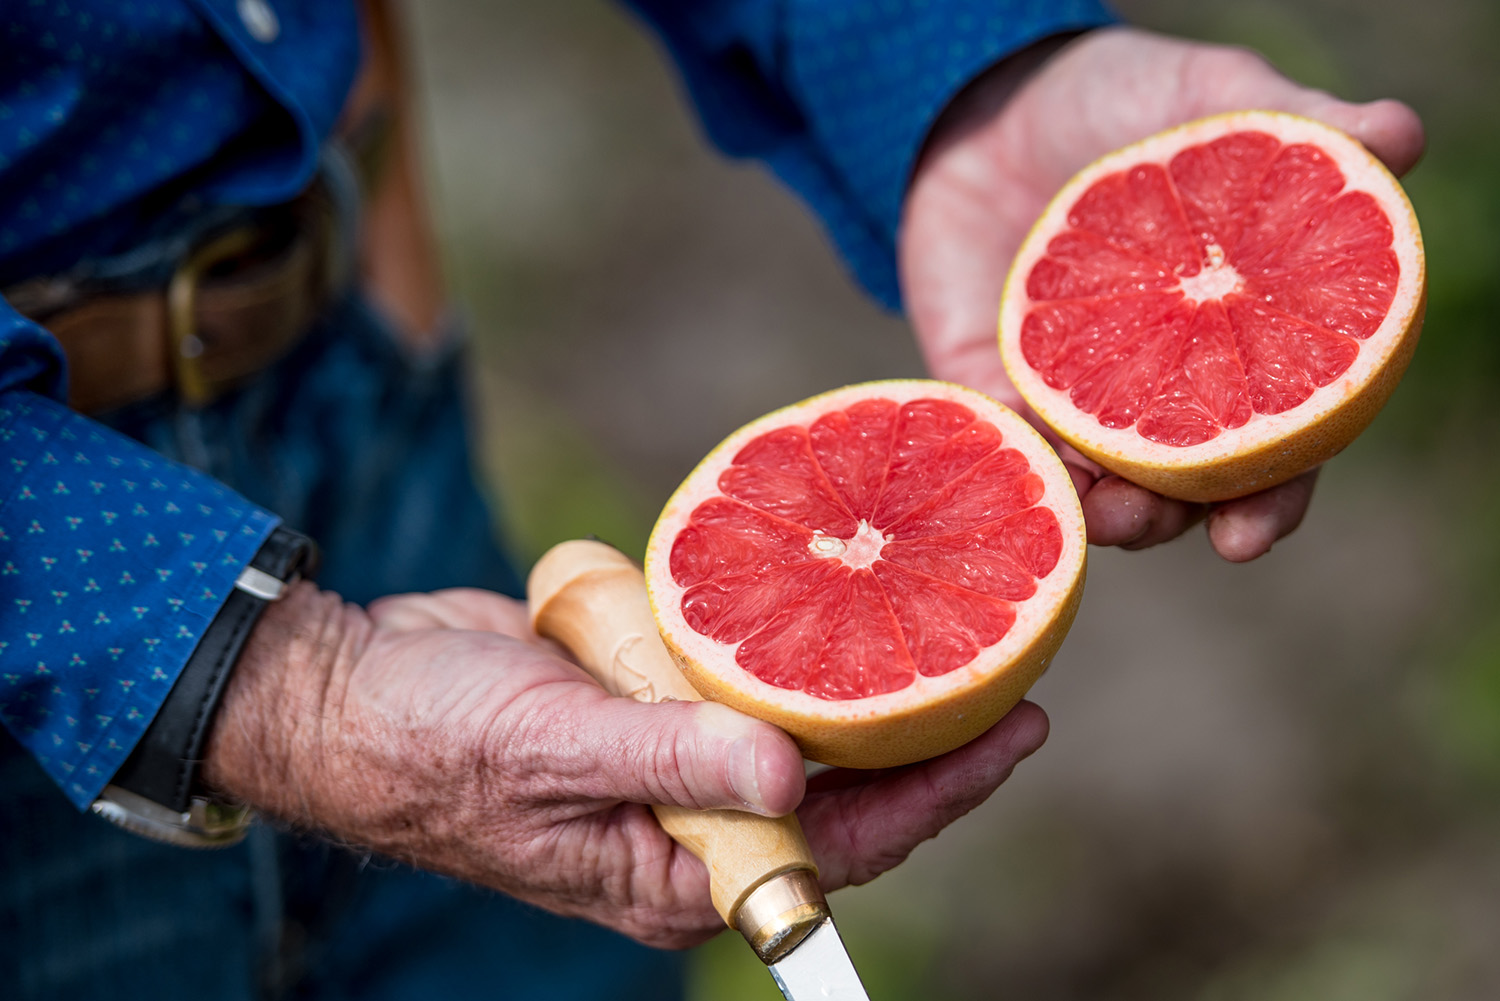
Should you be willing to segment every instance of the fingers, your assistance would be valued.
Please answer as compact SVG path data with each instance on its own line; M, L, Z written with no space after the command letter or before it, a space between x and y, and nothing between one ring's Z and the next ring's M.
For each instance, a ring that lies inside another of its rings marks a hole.
M1132 550L1146 548L1175 538L1202 519L1207 511L1206 506L1163 497L1120 477L1111 475L1099 479L1081 498L1089 542L1096 545L1117 546Z
M367 612L379 627L403 632L441 628L482 630L529 640L533 638L525 603L497 593L475 588L455 588L431 592L395 595L379 598L368 606Z
M1104 476L1081 497L1090 544L1112 545L1131 550L1143 549L1174 539L1207 516L1210 541L1217 552L1230 562L1246 562L1265 554L1275 542L1298 528L1309 506L1318 471L1314 469L1280 486L1213 507L1166 498L1117 476Z
M872 774L867 781L810 794L798 813L813 852L819 862L825 890L866 882L903 861L918 844L937 835L942 829L980 804L1009 776L1017 763L1036 751L1046 739L1049 725L1045 713L1035 704L1023 701L987 732L960 749L924 763ZM848 782L855 773L829 774L830 780Z
M536 667L550 683L532 688L534 672L522 671L519 651L512 650L509 668L488 685L491 693L508 684L518 687L495 738L504 745L496 760L520 761L537 797L562 802L582 800L674 804L696 809L733 808L780 816L795 809L804 791L802 759L793 742L780 729L716 704L678 702L651 704L611 696L583 679L577 668L549 656ZM527 641L534 653L547 647L531 633L524 603L478 589L453 589L429 593L389 596L369 605L369 617L388 634L442 629L504 634Z
M1397 176L1405 174L1419 161L1425 147L1425 133L1420 119L1414 110L1399 101L1383 100L1362 104L1350 104L1330 98L1321 106L1310 107L1307 114L1347 132L1357 139L1378 158Z
M1299 526L1309 506L1319 470L1314 469L1286 483L1247 497L1221 504L1209 515L1208 530L1210 541L1217 552L1230 562L1244 562L1262 555L1270 549L1274 542L1289 534Z
M547 722L524 735L533 746L529 754L541 768L561 769L564 781L559 798L608 800L679 805L694 809L730 808L777 816L791 812L801 800L805 782L801 754L785 732L722 705L704 702L641 703L577 686L565 703L551 702L541 710ZM559 764L555 759L568 756L569 764ZM565 755L570 744L576 753Z
M1098 478L1098 474L1070 461L1064 460L1064 467L1068 474L1076 495L1081 499L1090 492Z
M1346 102L1326 93L1301 87L1279 76L1275 91L1282 99L1269 106L1276 110L1284 110L1316 119L1350 134L1386 165L1397 177L1409 171L1420 158L1425 147L1425 133L1420 117L1408 106L1396 100L1381 100L1360 104ZM1266 72L1275 74L1267 65Z
M1346 102L1325 92L1307 88L1281 75L1263 58L1246 50L1227 47L1177 43L1190 46L1187 58L1187 77L1213 82L1197 89L1198 113L1209 114L1246 108L1262 108L1285 111L1314 118L1351 134L1398 176L1410 170L1420 158L1425 145L1424 127L1415 111L1397 100L1381 100L1360 104Z

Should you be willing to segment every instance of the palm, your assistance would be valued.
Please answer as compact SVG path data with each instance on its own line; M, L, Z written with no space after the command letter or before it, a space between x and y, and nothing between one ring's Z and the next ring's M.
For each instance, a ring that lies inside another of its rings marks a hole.
M363 727L415 734L399 755L404 771L421 770L432 785L451 784L452 763L478 747L508 749L472 770L445 807L456 823L429 822L418 837L407 827L379 832L366 823L351 823L366 843L570 915L593 918L658 945L683 946L699 942L723 927L708 901L707 875L701 864L665 834L643 802L666 802L692 806L727 805L694 800L703 783L665 768L610 768L610 761L653 759L637 747L667 746L692 714L712 714L711 733L744 719L727 707L685 703L646 706L608 695L554 648L531 633L524 604L489 592L460 589L380 599L368 610L376 628L350 679L342 705ZM803 790L801 757L785 734L773 730L761 771L783 788L767 792L774 813L798 808L827 890L872 879L985 798L1045 736L1045 717L1025 702L997 726L966 747L921 765L884 772L830 773ZM706 745L695 748L710 759L698 765L680 749L669 754L678 769L713 767L723 752Z
M630 923L635 911L659 917L649 932L661 944L690 944L718 923L708 903L705 873L656 823L647 807L627 802L597 761L597 748L630 739L651 740L651 732L612 732L612 719L634 704L610 698L581 670L531 634L524 604L480 590L454 590L383 598L369 609L375 626L370 652L353 672L345 702L351 712L398 730L416 724L420 738L404 760L444 759L473 747L545 747L545 762L523 754L500 755L474 777L473 788L460 796L464 829L441 833L428 844L414 844L404 830L398 843L372 845L415 855L418 862L507 892L562 913L590 917L613 913L617 928L645 936L649 930ZM672 790L633 789L641 799L670 799ZM443 842L448 832L469 844L462 852Z
M1422 128L1412 111L1393 101L1354 106L1287 81L1257 56L1241 50L1183 42L1125 28L1092 33L1066 46L1027 76L1025 63L1001 67L960 98L939 123L908 193L899 246L905 302L932 373L979 388L1025 412L995 349L995 320L1005 273L1025 234L1058 188L1079 169L1105 153L1167 127L1212 113L1247 108L1269 108L1307 114L1351 132L1399 174L1412 167L1422 149ZM1166 500L1112 477L1099 479L1097 469L1064 448L1083 498L1091 541L1142 547L1174 537L1203 514L1200 508ZM1252 559L1299 522L1311 493L1311 476L1218 508L1210 527L1215 547L1229 559Z

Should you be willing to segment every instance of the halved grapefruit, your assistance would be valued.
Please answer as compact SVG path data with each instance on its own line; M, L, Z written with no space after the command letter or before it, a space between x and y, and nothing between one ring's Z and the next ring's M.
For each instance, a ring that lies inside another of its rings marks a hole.
M948 383L903 379L845 387L779 410L736 431L701 462L670 499L651 534L645 565L651 601L665 643L699 693L784 728L812 760L849 767L876 768L922 760L961 745L990 727L1013 706L1047 666L1071 624L1082 596L1086 537L1081 510L1067 472L1050 447L1021 417L985 395Z
M1400 185L1378 160L1354 139L1319 122L1285 113L1250 111L1214 116L1166 131L1097 160L1067 183L1044 211L1015 257L1003 294L999 326L1002 358L1013 383L1037 414L1078 450L1118 474L1164 494L1193 501L1223 501L1282 483L1338 453L1368 425L1395 387L1417 344L1425 301L1425 266L1417 220Z

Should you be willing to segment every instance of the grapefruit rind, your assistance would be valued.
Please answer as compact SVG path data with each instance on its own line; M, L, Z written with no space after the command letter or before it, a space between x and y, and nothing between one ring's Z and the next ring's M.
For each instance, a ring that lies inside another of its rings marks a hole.
M1385 166L1352 137L1320 122L1281 111L1244 111L1211 116L1170 129L1110 153L1081 170L1052 199L1018 250L1004 286L999 321L1000 353L1008 375L1031 409L1068 444L1110 471L1164 495L1195 502L1227 501L1283 483L1333 457L1368 427L1394 390L1415 351L1425 310L1426 282L1423 244L1415 213L1401 185ZM1141 436L1134 427L1109 429L1074 405L1067 391L1049 387L1021 354L1020 333L1031 302L1025 287L1034 266L1046 254L1051 237L1065 230L1068 213L1083 193L1103 177L1143 162L1163 163L1179 150L1240 130L1265 130L1283 143L1313 142L1330 155L1345 177L1345 191L1368 191L1389 217L1400 274L1391 307L1376 331L1360 343L1357 358L1343 374L1282 415L1257 414L1242 427L1226 429L1208 442L1185 447L1155 443Z
M888 380L840 388L771 413L734 432L700 463L667 502L649 540L645 560L649 597L666 647L698 693L780 727L792 736L807 759L839 767L882 768L922 761L963 745L989 729L1024 696L1050 663L1071 626L1082 598L1086 558L1086 538L1081 508L1067 470L1044 439L1017 414L987 396L958 385L930 380ZM1054 512L1062 532L1062 548L1055 569L1038 581L1035 595L1017 604L1015 622L1006 634L967 664L942 676L920 676L899 691L852 700L830 700L766 683L734 663L732 648L699 634L686 622L680 606L684 589L673 581L669 568L671 547L697 505L718 494L717 477L746 443L771 430L790 424L811 425L820 415L878 395L900 404L927 397L960 402L999 429L1008 447L1019 448L1044 485L1041 503Z

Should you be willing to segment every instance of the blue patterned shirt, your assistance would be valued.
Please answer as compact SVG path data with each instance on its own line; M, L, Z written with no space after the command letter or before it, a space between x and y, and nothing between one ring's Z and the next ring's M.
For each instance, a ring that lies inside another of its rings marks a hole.
M0 286L132 246L167 206L190 194L207 203L268 204L286 200L307 185L359 61L353 0L11 0L0 28ZM221 485L63 407L65 365L55 340L0 301L0 712L5 725L80 807L92 800L138 741L233 583L278 520ZM727 154L763 160L818 213L858 279L881 303L898 307L894 241L907 178L931 122L960 86L1009 53L1045 36L1109 21L1099 0L766 0L635 0L632 5L661 36L679 66L711 139Z

